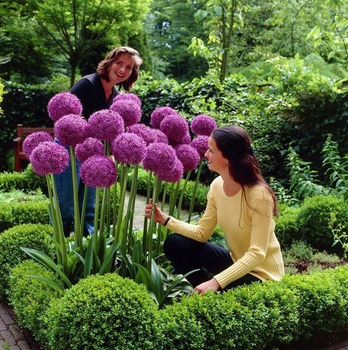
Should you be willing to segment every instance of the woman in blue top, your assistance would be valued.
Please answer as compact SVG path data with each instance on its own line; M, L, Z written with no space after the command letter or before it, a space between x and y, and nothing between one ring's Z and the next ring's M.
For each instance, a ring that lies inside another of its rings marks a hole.
M143 61L138 52L132 48L123 46L113 49L98 65L96 73L84 76L69 90L80 99L83 109L82 114L84 118L88 120L89 116L95 112L110 107L115 96L119 93L115 88L116 85L120 90L130 91L139 75L139 68ZM70 167L63 173L55 176L56 183L63 223L65 236L69 236L72 228L74 214L73 203L73 194L71 169ZM94 224L95 188L89 188L85 216L85 220L84 235L93 234ZM78 176L79 203L81 207L84 191L84 185ZM78 175L80 165L78 161L77 168Z

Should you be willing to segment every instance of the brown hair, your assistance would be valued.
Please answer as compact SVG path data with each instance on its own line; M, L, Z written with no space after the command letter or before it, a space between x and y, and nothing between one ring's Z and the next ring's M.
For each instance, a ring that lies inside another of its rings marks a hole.
M138 52L138 51L130 47L123 46L114 49L108 53L106 57L98 64L97 71L100 77L104 79L109 82L108 74L111 66L114 62L121 54L125 54L131 57L133 61L134 65L131 74L127 80L122 82L118 84L119 88L123 88L128 92L133 86L134 82L138 79L139 73L139 68L143 61Z
M262 176L258 160L254 154L249 134L241 127L233 125L216 128L211 134L211 136L216 143L217 147L222 153L222 155L229 161L229 172L233 180L242 185L243 189L245 185L253 185L260 184L266 187L273 199L274 207L273 211L274 215L278 215L277 204L277 200L273 190Z

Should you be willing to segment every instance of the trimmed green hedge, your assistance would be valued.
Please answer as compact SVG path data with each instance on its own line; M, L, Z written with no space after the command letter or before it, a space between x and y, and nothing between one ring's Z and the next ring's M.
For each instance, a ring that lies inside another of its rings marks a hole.
M0 236L0 300L4 298L9 284L9 273L10 269L19 263L30 258L20 247L26 247L36 249L41 251L53 258L55 253L55 249L52 240L53 230L50 225L34 224L25 224L13 227L3 232Z
M346 327L348 322L348 264L337 268L307 275L285 276L282 281L258 283L234 289L222 294L210 292L203 295L196 294L187 296L162 310L158 310L143 286L114 274L110 274L103 276L95 275L82 280L70 289L65 291L63 296L52 301L51 307L47 307L50 295L42 310L46 310L44 318L40 317L40 322L44 319L45 339L49 339L46 350L69 349L152 349L182 349L257 350L276 349L299 343L319 335L336 333ZM25 289L25 283L12 283L10 295L16 295L16 288ZM35 288L30 288L24 296L37 302ZM20 272L15 270L17 282L21 274L25 276L25 266L23 263ZM19 298L12 298L14 307L21 307ZM26 320L26 324L32 324L33 320ZM21 311L29 316L31 311ZM32 273L31 265L27 273Z

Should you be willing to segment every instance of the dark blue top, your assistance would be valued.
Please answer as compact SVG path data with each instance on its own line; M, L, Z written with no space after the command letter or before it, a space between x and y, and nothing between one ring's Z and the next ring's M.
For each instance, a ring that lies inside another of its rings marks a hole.
M94 74L87 75L83 77L72 86L70 92L76 95L80 99L83 109L82 116L88 119L90 115L99 110L106 109L110 107L112 103L114 98L118 93L114 87L109 101L107 101L100 77L97 73L92 73Z

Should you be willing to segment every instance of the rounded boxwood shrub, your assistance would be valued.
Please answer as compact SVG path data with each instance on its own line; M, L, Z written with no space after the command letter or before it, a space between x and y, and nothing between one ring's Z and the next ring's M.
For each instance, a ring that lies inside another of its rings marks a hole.
M341 247L336 246L333 249L334 237L332 231L332 223L334 228L340 223L345 227L347 227L348 221L348 205L343 198L338 198L331 195L325 196L315 196L306 198L300 208L298 215L298 221L299 239L308 243L314 248L321 251L325 250L329 252L333 252L337 253ZM333 224L331 215L335 215L336 220Z
M43 326L43 317L47 308L52 300L61 297L64 293L64 289L53 289L48 283L30 276L36 276L40 278L44 278L62 287L62 283L52 271L48 271L44 266L32 260L26 260L12 268L10 274L8 297L10 304L13 306L19 325L30 329L35 339L43 345L46 343L45 333L47 328Z
M49 349L61 350L76 349L96 349L100 350L107 349L156 349L155 342L157 330L157 307L144 286L138 284L131 280L123 278L116 274L107 274L102 276L98 275L93 275L81 280L71 288L67 290L62 298L52 302L51 307L47 309L46 315L49 343Z
M51 225L35 224L22 224L24 225L15 226L3 232L0 236L0 299L5 298L5 293L8 287L10 269L19 263L30 258L20 247L26 247L36 249L43 252L53 258L55 250L52 239L53 229Z

